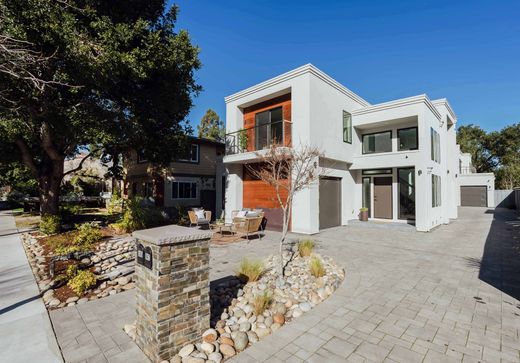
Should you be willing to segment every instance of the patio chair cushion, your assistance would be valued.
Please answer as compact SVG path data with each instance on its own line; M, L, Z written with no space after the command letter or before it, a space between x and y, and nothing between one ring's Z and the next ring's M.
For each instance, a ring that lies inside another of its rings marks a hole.
M240 211L237 213L237 217L238 217L242 218L246 216L247 212L248 211L242 211L244 210Z
M196 210L195 213L197 217L198 220L203 219L205 219L205 215L204 210L200 209L198 210Z
M208 224L210 221L208 219L202 218L198 218L197 221L198 224Z
M246 214L246 217L250 218L251 217L258 217L258 213L256 212L252 212L248 211Z

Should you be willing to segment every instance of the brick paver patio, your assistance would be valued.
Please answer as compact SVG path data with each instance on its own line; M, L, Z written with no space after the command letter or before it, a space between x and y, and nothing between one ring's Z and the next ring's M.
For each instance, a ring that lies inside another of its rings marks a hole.
M319 242L318 252L333 256L345 267L347 276L342 286L326 301L234 358L233 362L411 362L520 362L520 218L512 211L499 209L494 213L482 208L461 208L458 220L428 233L420 233L400 228L369 228L363 225L336 228L324 231L315 237ZM133 320L133 292L128 292L104 299L50 313L67 362L104 362L109 361L142 362L144 358L135 351L135 345L116 327ZM212 248L212 280L231 274L243 256L264 256L276 250L275 233L263 239ZM72 348L69 352L62 344L80 346L81 340L91 344L80 355ZM116 336L105 347L99 343L112 335Z

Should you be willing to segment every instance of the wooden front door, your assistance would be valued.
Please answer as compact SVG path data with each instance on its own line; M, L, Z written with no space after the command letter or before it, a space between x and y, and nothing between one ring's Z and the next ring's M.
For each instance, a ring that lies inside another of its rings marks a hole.
M392 219L392 177L374 177L374 218L388 219Z

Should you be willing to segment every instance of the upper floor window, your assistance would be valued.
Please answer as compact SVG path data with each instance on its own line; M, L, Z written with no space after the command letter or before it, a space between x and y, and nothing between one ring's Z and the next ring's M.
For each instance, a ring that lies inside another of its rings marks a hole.
M440 138L438 132L431 128L431 156L431 160L436 162L439 163L441 162L440 147Z
M413 150L418 150L418 127L411 127L409 128L400 129L397 131L398 135L398 151Z
M188 150L187 151L187 155L184 156L178 159L178 161L194 163L198 163L199 161L199 145L197 144L191 144Z
M350 113L345 111L343 111L343 141L347 143L352 143L352 117Z
M256 150L261 150L275 144L273 145L281 144L283 140L283 107L277 107L266 111L260 112L255 115L255 134Z
M366 134L362 136L362 153L365 154L377 153L388 152L392 151L392 131L385 131L383 132L374 133L370 134Z

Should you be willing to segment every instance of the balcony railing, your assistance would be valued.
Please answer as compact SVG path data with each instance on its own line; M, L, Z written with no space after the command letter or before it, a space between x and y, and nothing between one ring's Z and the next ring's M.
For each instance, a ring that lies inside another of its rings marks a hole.
M270 148L273 145L290 147L292 142L291 137L292 122L290 121L284 120L242 129L231 133L226 134L226 155L230 155L247 152L257 151Z
M476 173L476 171L475 167L471 166L467 167L460 167L460 174L472 174Z

